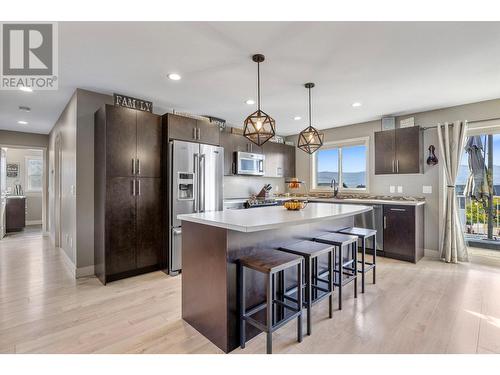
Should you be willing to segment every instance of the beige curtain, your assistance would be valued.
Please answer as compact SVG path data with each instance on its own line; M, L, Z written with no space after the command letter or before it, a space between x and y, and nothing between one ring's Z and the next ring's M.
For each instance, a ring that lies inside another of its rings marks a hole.
M446 196L444 204L445 211L444 220L444 235L440 250L440 257L447 262L456 263L459 261L468 261L468 255L463 232L460 222L455 187L456 179L460 163L460 159L464 149L466 138L467 122L456 121L454 124L444 123L437 126L440 153L445 172L446 188Z

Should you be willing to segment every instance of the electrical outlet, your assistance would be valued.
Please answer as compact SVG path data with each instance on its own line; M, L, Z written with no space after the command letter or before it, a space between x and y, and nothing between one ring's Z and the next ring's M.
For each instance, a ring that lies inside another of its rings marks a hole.
M389 188L390 192L391 193L395 193L395 186L394 185L390 185L390 190Z
M397 186L397 192L399 193L403 193L403 186Z
M423 186L422 191L423 194L432 194L432 186Z

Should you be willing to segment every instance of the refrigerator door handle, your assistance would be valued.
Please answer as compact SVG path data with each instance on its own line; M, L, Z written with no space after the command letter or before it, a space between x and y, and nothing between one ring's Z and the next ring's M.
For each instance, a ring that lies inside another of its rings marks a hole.
M200 212L204 212L205 210L205 154L201 154L199 158L200 165L199 166L199 195L200 199L199 204L200 208Z
M195 181L194 182L194 187L196 190L194 193L194 210L195 212L199 212L199 155L200 154L197 153L193 154L194 161L193 162L193 172Z

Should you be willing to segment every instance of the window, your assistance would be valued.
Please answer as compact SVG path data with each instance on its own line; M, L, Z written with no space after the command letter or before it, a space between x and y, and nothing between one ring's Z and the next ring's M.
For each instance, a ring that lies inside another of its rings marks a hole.
M43 159L39 157L26 157L26 184L28 192L42 192L43 168Z
M312 188L319 190L330 190L331 182L333 178L338 184L339 190L350 191L359 191L368 192L367 172L368 168L368 138L361 138L332 143L327 143L312 156Z

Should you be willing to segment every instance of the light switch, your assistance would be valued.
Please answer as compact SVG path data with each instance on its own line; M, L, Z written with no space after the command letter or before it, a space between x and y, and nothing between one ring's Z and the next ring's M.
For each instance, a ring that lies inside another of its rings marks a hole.
M424 193L422 194L432 194L432 186L423 186L422 192Z
M398 186L397 189L398 193L403 193L403 186Z
M394 185L390 185L390 190L389 188L390 192L391 193L395 193L395 186Z

